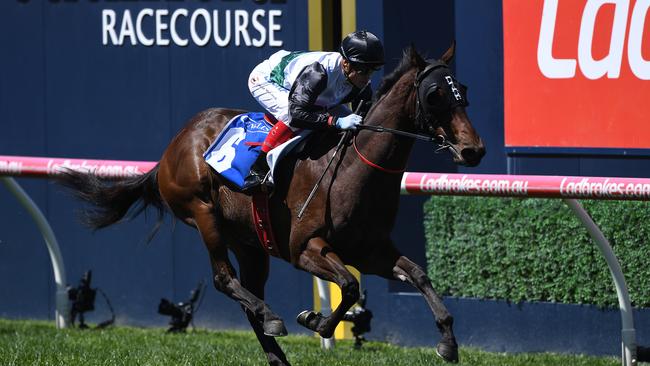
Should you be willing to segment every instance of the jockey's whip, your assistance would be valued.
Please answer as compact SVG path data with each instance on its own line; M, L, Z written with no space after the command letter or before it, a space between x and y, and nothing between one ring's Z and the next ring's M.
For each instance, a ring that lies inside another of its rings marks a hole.
M338 143L334 153L330 159L326 167L320 177L317 181L299 212L297 217L300 219L310 202L313 198L321 182L335 158L337 154L346 141L352 136L352 131L346 131ZM357 114L360 110L363 104L363 100L361 100L358 105L356 111L353 113Z

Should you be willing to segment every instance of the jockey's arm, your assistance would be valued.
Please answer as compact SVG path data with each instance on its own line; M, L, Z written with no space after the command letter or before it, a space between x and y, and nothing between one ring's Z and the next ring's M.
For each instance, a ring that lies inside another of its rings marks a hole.
M352 110L345 104L341 104L335 106L328 109L328 113L332 115L332 116L341 117L346 116L352 113Z
M331 115L321 107L317 107L315 103L318 97L327 88L327 74L323 66L319 62L314 62L303 69L295 81L289 94L289 110L291 117L291 125L294 127L308 129L324 129L335 124L337 117Z

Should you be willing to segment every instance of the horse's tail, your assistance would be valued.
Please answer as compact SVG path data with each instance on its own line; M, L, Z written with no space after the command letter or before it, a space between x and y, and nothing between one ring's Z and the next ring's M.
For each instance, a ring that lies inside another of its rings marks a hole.
M157 219L156 224L148 237L148 242L152 239L162 223L166 207L159 192L157 180L158 163L152 170L142 175L113 180L99 177L92 173L87 173L69 170L57 178L57 182L70 189L76 197L88 203L92 206L87 208L82 211L81 221L94 230L106 227L125 219L129 219L138 215L149 206L153 206L157 211Z

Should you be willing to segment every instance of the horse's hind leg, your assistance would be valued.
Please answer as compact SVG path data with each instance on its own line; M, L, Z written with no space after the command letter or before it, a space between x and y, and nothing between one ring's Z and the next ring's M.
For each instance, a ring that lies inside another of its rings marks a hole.
M453 318L432 286L431 282L424 270L418 265L399 253L392 243L388 243L384 245L371 245L374 249L372 253L365 254L362 263L355 263L356 268L363 273L374 274L390 279L396 279L411 284L421 292L434 315L437 326L442 334L442 338L438 344L436 350L439 356L448 362L458 362L458 346L453 331Z
M256 296L262 300L264 299L264 288L269 272L269 258L267 254L260 249L256 248L242 246L234 249L239 265L241 282L243 286ZM274 337L266 335L262 325L265 319L261 319L248 309L242 306L253 329L266 355L270 365L286 366L290 365L284 353L276 341Z
M263 301L241 285L228 258L227 248L219 232L216 227L217 223L216 218L208 206L200 203L198 209L194 210L194 220L209 253L213 272L213 281L215 288L240 303L240 305L263 321L263 330L265 334L272 336L283 336L287 334L286 329L280 317L273 313L267 305Z
M312 311L305 311L300 314L297 319L300 324L310 329L319 333L323 338L330 338L333 334L336 327L342 319L346 312L359 298L359 284L357 280L347 269L344 264L329 245L321 238L312 238L307 244L305 250L301 253L296 266L322 279L335 283L340 287L342 295L342 300L338 307L334 310L330 316L325 317Z

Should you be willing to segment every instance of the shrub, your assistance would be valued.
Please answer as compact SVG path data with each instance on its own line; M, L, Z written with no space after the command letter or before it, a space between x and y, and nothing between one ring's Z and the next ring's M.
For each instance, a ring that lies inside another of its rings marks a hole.
M500 299L514 302L527 301L542 301L581 304L592 304L604 307L613 307L618 305L615 288L605 260L579 221L561 199L519 199L443 196L433 196L424 206L428 272L435 289L444 295L490 299ZM650 205L644 202L630 201L580 201L609 240L621 264L634 307L650 307L650 281L649 228L645 221L650 215Z

